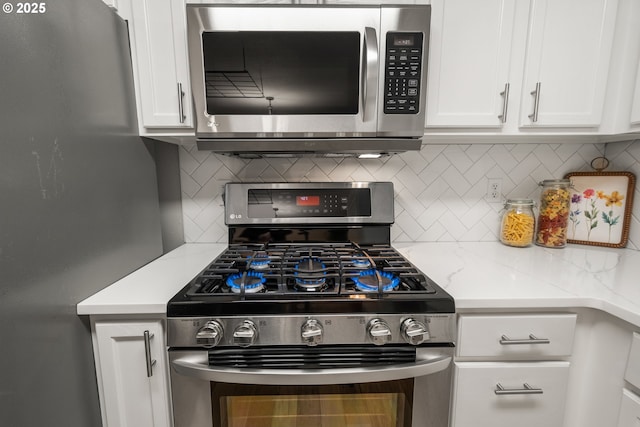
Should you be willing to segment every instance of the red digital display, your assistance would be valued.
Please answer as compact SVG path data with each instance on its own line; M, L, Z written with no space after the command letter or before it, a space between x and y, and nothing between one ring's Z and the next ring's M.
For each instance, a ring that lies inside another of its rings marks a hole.
M320 204L320 197L318 196L296 196L296 205L299 206L319 206Z

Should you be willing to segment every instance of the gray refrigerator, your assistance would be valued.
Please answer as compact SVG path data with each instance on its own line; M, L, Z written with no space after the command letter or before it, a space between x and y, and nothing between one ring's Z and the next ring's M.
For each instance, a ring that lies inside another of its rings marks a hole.
M77 317L75 304L162 254L162 242L154 146L138 137L127 24L99 0L48 0L37 13L18 13L18 2L6 0L0 13L0 425L10 427L58 426L71 427L100 426L100 414L88 320Z

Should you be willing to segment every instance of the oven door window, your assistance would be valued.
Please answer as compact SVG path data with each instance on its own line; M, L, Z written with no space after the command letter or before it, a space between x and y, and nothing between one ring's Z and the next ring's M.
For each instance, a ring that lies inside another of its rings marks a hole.
M220 383L211 383L213 420L215 427L349 427L411 427L413 388L413 378L404 380L361 384L307 386L281 386L239 385Z
M209 115L293 115L316 114L341 114L354 115L358 113L360 48L360 32L282 31L241 31L237 32L217 31L202 33L206 94L206 108Z

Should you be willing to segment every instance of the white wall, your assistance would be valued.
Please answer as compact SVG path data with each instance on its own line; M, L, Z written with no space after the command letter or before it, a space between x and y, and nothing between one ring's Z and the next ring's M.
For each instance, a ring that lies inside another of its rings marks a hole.
M640 177L640 140L631 142L603 144L507 144L427 145L418 153L412 152L379 160L336 159L314 158L244 160L198 151L194 145L182 146L180 150L181 180L185 237L186 242L226 242L227 238L221 195L224 183L229 181L288 182L313 181L393 181L395 190L395 209L396 221L392 228L392 240L397 241L496 241L502 204L486 202L487 178L502 178L504 197L529 197L537 200L539 196L538 182L545 179L562 178L567 172L589 170L592 158L606 154L613 164L608 170L630 170ZM637 250L640 246L640 200L634 210L629 247Z

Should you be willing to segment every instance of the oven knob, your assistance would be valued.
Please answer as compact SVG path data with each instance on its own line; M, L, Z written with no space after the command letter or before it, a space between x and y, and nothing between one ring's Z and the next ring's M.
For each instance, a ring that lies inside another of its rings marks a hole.
M302 326L301 330L301 334L302 340L306 345L311 346L315 346L322 343L323 337L323 330L322 326L318 320L314 319L308 319Z
M196 334L196 343L205 347L213 347L219 344L223 336L223 329L220 323L216 321L208 321L204 326L200 328Z
M233 340L234 344L242 347L246 347L250 346L255 343L258 333L256 326L252 321L248 320L244 320L240 325L235 328L233 335Z
M413 345L418 345L430 339L429 332L425 324L421 322L411 318L407 318L402 322L401 327L401 333L404 339L409 343Z
M371 320L368 325L367 329L368 335L372 342L376 345L383 345L391 341L392 337L391 330L388 324L383 320L375 318Z

